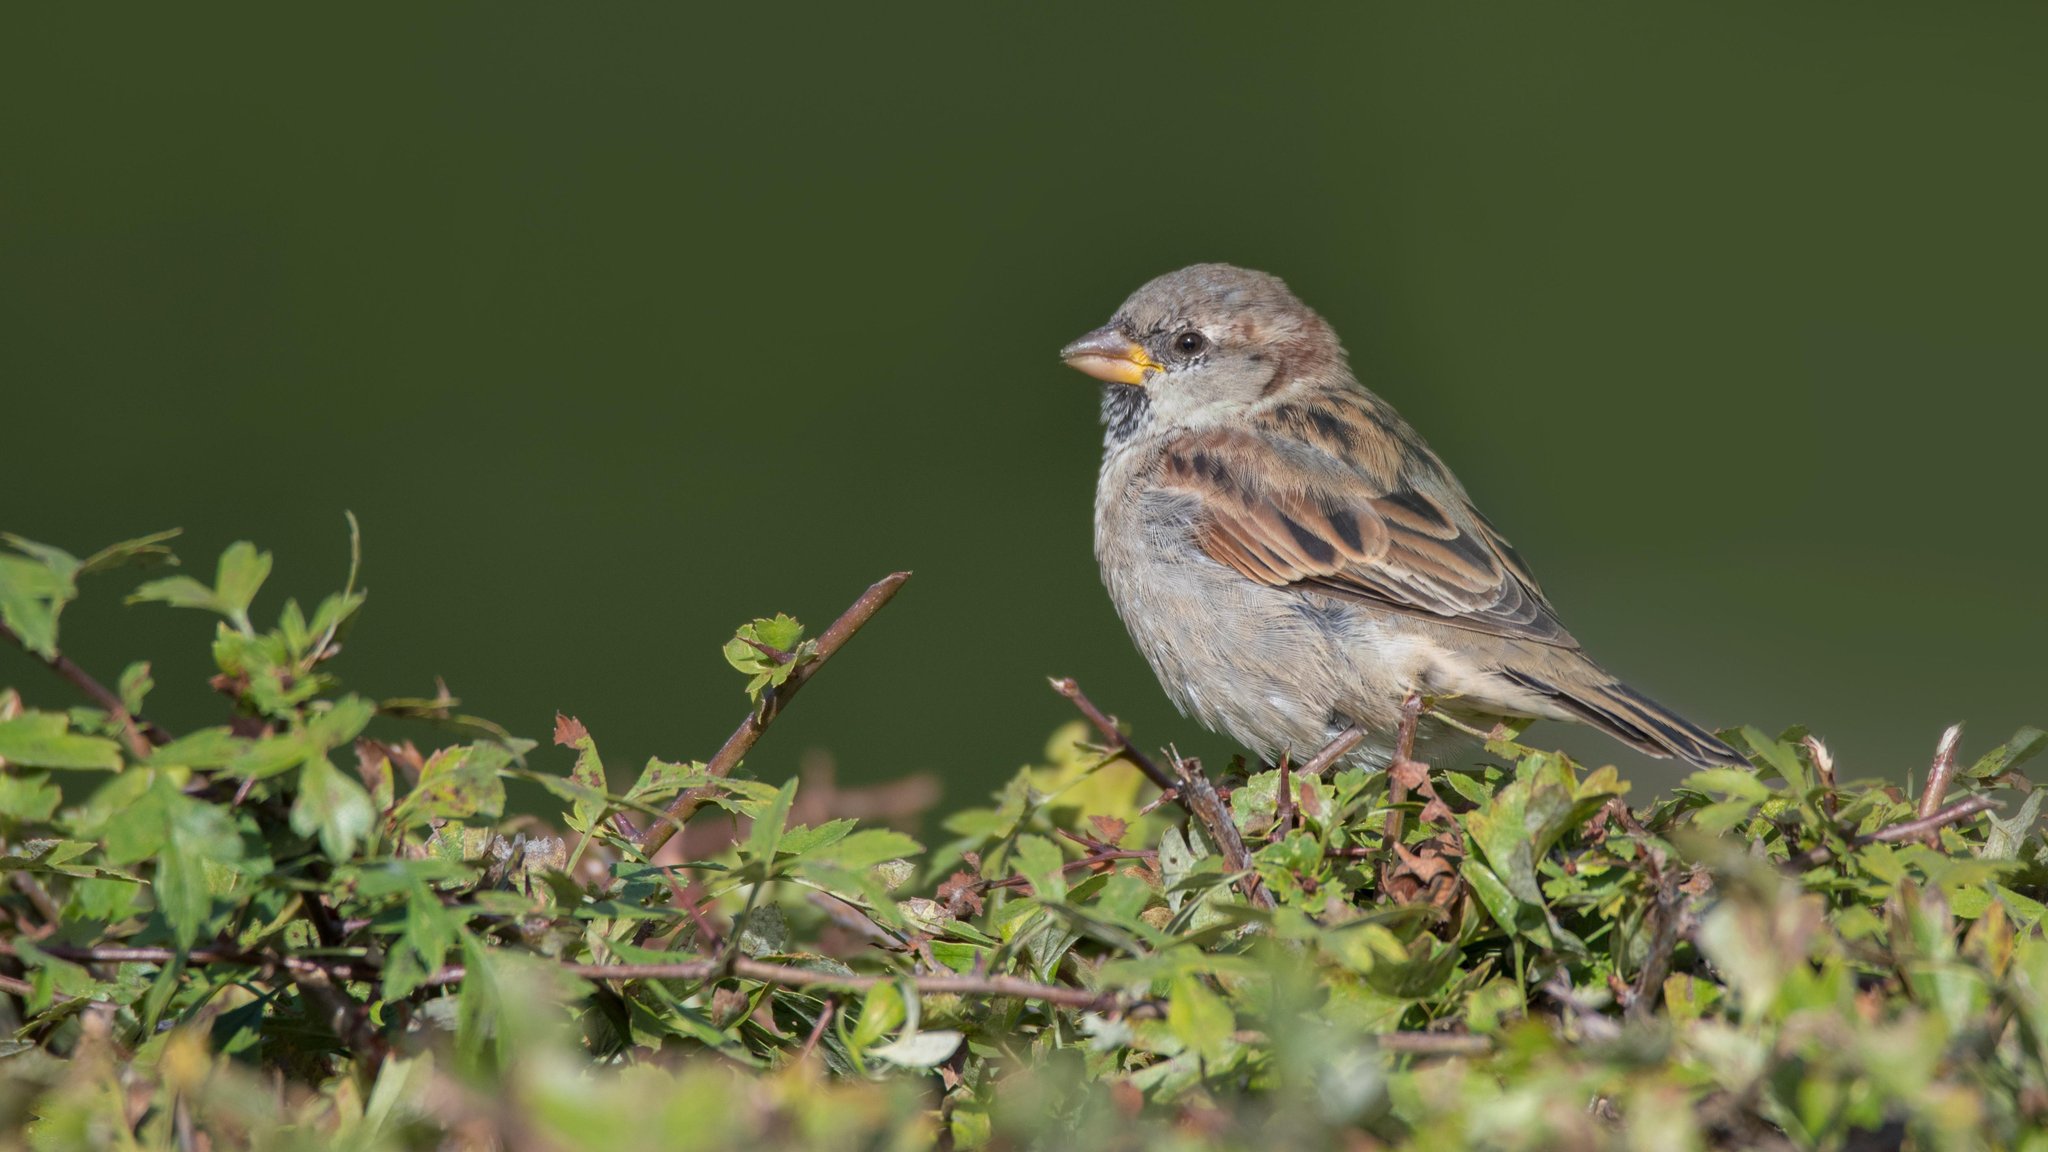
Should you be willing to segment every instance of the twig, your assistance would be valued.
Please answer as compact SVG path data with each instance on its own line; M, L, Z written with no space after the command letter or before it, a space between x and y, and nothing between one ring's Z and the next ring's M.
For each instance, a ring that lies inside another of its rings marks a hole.
M817 1020L805 1041L798 1055L798 1061L808 1058L819 1042L837 1006L837 998L827 997L824 1001Z
M1420 693L1411 691L1401 705L1393 758L1388 767L1389 789L1389 811L1383 827L1383 839L1388 848L1386 866L1391 870L1395 859L1392 848L1400 843L1403 836L1404 814L1400 806L1406 802L1406 788L1397 769L1412 760L1413 745L1423 703Z
M1940 737L1927 780L1922 792L1917 809L1917 815L1922 818L1932 815L1940 808L1955 773L1957 765L1957 753L1963 727L1960 722L1947 728ZM1930 831L1928 841L1931 846L1939 847L1938 832Z
M1156 860L1158 854L1153 850L1107 848L1093 852L1087 856L1064 863L1061 867L1061 873L1084 870L1106 863L1122 860ZM983 891L1001 888L1023 887L1029 884L1029 879L1020 873L999 879L981 881L979 886Z
M1291 757L1283 750L1278 767L1278 777L1276 795L1276 811L1272 834L1275 839L1283 837L1291 825L1294 815L1294 801L1291 793L1290 765Z
M1306 777L1319 777L1363 741L1368 733L1358 725L1352 725L1340 732L1311 759L1299 769L1299 774Z
M602 980L698 980L728 975L784 987L833 988L859 992L884 984L909 984L922 993L996 997L1037 1002L1076 1010L1114 1012L1137 1006L1120 994L999 975L860 973L840 973L795 967L738 955L730 960L693 956L676 962L621 964L572 963L559 965L562 971L582 978ZM348 962L253 954L230 948L194 948L186 957L191 964L231 963L304 970L350 980L376 979L376 974ZM1487 1037L1446 1033L1394 1032L1374 1037L1384 1051L1418 1055L1480 1055L1492 1050ZM87 948L49 946L40 950L62 959L165 964L176 954L171 949L106 947ZM447 966L425 978L423 987L459 983L466 975L463 966ZM13 953L5 942L0 942L0 952Z
M121 725L124 745L135 759L147 758L152 745L167 744L171 738L168 732L148 721L130 714L118 695L110 691L82 668L60 652L47 659L29 649L19 636L4 624L0 622L0 637L21 647L34 658L65 678L108 713Z
M1404 1054L1444 1056L1477 1056L1490 1054L1494 1044L1488 1036L1466 1033L1398 1032L1378 1034L1372 1038L1382 1051Z
M1222 853L1226 868L1238 876L1237 885L1248 900L1255 906L1271 911L1278 905L1275 897L1260 882L1240 832L1211 783L1201 769L1199 762L1176 757L1176 767L1179 772L1181 802L1193 817L1203 825Z
M1899 843L1932 834L1941 828L1982 812L2003 807L1995 798L1981 794L1966 798L1927 816L1895 824L1849 841L1852 848L1874 843ZM1788 859L1787 864L1802 871L1833 859L1833 852L1824 845Z
M1163 790L1172 790L1175 781L1149 757L1135 746L1116 724L1115 720L1104 713L1084 694L1073 678L1051 678L1051 686L1056 692L1070 700L1124 758L1136 766L1146 777Z
M1650 937L1644 961L1625 1012L1630 1019L1644 1019L1656 1003L1669 969L1669 964L1678 941L1682 909L1675 875L1671 871L1661 850L1650 844L1648 862L1654 890L1645 918Z
M808 680L890 600L910 577L910 572L897 572L873 584L819 637L814 657L797 668L781 686L765 690L760 706L753 710L706 765L707 773L718 780L728 776L752 748L766 728ZM714 794L715 784L682 791L659 819L643 830L636 847L650 858Z

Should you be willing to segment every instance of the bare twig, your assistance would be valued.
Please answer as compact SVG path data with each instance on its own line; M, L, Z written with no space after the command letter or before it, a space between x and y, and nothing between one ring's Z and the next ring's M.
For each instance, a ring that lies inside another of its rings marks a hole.
M1490 1053L1494 1044L1488 1036L1467 1033L1397 1032L1379 1034L1374 1037L1376 1045L1383 1051L1403 1054L1437 1056L1478 1056Z
M1941 828L1982 812L2003 807L1995 798L1981 794L1968 797L1926 816L1888 826L1870 834L1852 839L1851 848L1873 843L1897 843L1917 839L1934 833ZM1788 859L1788 865L1801 870L1819 865L1833 858L1833 853L1824 845Z
M1352 725L1340 732L1313 757L1299 769L1299 774L1305 777L1319 777L1363 741L1368 733L1358 725Z
M819 988L863 991L879 985L908 983L921 993L981 996L1031 1001L1075 1010L1117 1012L1145 1006L1120 994L1002 975L956 974L839 973L775 963L740 955L729 960L692 955L676 962L621 964L572 963L559 965L562 971L582 978L601 980L698 980L731 976L784 987ZM314 973L333 979L366 980L378 978L374 969L352 961L310 959L251 953L229 948L195 948L186 956L190 964L231 963ZM1415 1055L1480 1055L1492 1050L1486 1037L1447 1033L1395 1032L1374 1037L1382 1050ZM176 955L172 949L143 947L49 947L40 950L63 959L129 963L167 963ZM447 966L425 978L423 987L458 983L466 976L463 966ZM0 941L0 953L12 954L12 948Z
M1290 756L1283 750L1278 767L1278 777L1276 793L1276 812L1272 835L1275 839L1283 837L1292 824L1295 805L1291 791Z
M1384 825L1383 838L1388 847L1387 864L1390 869L1394 861L1392 847L1400 843L1403 835L1404 814L1400 806L1407 801L1407 789L1396 769L1412 761L1414 739L1423 705L1421 693L1410 691L1401 706L1394 753L1388 769L1390 808Z
M47 659L30 650L30 655L63 677L109 714L121 725L124 745L135 759L147 758L152 745L161 745L170 742L170 734L151 722L129 714L119 696L108 689L78 665L60 652ZM29 651L19 636L4 624L0 622L0 637Z
M1920 798L1916 814L1923 819L1940 809L1957 767L1957 753L1963 727L1960 722L1947 728L1940 737L1927 780ZM1927 838L1930 846L1939 847L1938 832L1930 831Z
M1050 682L1054 690L1071 701L1121 755L1139 769L1146 777L1163 790L1172 790L1175 781L1148 756L1134 745L1117 725L1114 719L1101 711L1081 690L1077 682L1071 678L1052 678Z
M713 778L726 778L752 748L766 728L808 680L890 600L911 575L907 572L897 572L873 584L819 636L814 657L796 669L782 685L764 690L761 705L750 713L705 767ZM715 784L686 790L675 798L661 818L642 831L637 847L650 858L714 793Z
M1626 1008L1627 1016L1632 1019L1645 1019L1658 1001L1680 933L1678 929L1683 912L1676 874L1672 873L1662 851L1651 844L1649 848L1649 876L1654 888L1645 918L1645 925L1650 937L1644 961Z
M1277 906L1276 898L1260 883L1240 832L1213 786L1201 769L1198 761L1176 757L1176 767L1179 773L1181 802L1194 819L1201 824L1218 846L1227 869L1238 875L1237 886L1254 906L1270 911Z
M1157 854L1155 850L1121 849L1111 847L1095 851L1084 857L1064 863L1061 868L1062 873L1086 870L1107 863L1124 860L1156 860ZM1021 887L1029 885L1029 879L1020 873L999 879L981 881L979 887L983 890Z
M837 998L827 997L824 1001L817 1020L805 1041L798 1055L799 1060L807 1059L815 1048L822 1036L837 1007Z

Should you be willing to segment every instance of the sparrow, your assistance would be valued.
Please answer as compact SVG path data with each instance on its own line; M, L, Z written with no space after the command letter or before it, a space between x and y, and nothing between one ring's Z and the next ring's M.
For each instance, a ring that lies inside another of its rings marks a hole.
M1617 680L1581 651L1521 558L1412 427L1355 378L1333 328L1272 275L1224 264L1199 264L1153 279L1128 298L1107 324L1064 347L1063 362L1103 382L1104 447L1095 506L1094 541L1102 578L1131 637L1180 711L1277 764L1283 755L1300 765L1354 725L1367 735L1340 763L1383 770L1393 757L1403 701L1413 692L1467 726L1535 719L1583 722L1643 752L1703 766L1746 764L1729 745ZM1425 759L1471 738L1458 727L1426 713L1417 726L1413 754Z

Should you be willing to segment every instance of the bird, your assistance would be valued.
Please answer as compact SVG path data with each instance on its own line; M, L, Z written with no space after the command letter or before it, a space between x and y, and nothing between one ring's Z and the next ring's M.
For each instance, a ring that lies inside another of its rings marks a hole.
M1584 723L1639 751L1704 767L1747 765L1733 747L1620 681L1593 661L1563 624L1521 557L1417 432L1389 404L1358 382L1334 329L1273 274L1207 262L1159 276L1130 294L1108 323L1063 347L1064 363L1102 382L1103 449L1094 514L1094 545L1102 579L1130 636L1181 713L1274 763L1308 761L1341 736L1359 741L1337 763L1384 770L1402 750L1420 759L1455 751L1492 723L1543 719ZM1432 704L1415 722L1410 748L1398 747L1403 707L1413 696Z

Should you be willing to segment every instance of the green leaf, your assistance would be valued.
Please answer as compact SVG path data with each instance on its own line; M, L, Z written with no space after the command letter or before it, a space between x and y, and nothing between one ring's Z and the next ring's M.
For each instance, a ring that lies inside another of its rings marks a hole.
M63 797L60 788L50 783L47 774L39 773L19 775L9 772L0 775L0 820L18 823L33 823L48 821Z
M132 716L141 713L147 695L155 686L150 674L152 668L148 662L136 662L128 665L121 674L117 682L117 691L124 709Z
M2016 768L2048 747L2048 731L2029 726L2022 728L2009 740L1979 759L1970 769L1968 775L1979 779L2001 775Z
M1065 861L1060 849L1049 840L1033 834L1024 834L1017 839L1013 857L1019 872L1031 883L1034 894L1041 900L1056 903L1066 900L1068 889L1062 870Z
M231 544L220 557L216 577L215 592L221 613L243 622L255 596L269 575L272 565L272 554L258 551L252 543L242 541Z
M510 754L497 745L481 744L440 749L430 756L422 768L420 780L395 811L391 820L400 826L435 819L475 817L481 815L495 819L503 810L505 795L500 770L510 762Z
M780 686L815 653L815 643L802 641L803 628L794 618L780 614L774 617L758 619L740 627L723 648L724 657L737 670L750 677L746 690L750 697L757 698L764 687Z
M701 762L671 763L654 758L649 760L638 779L625 794L627 801L650 806L658 806L688 788L700 786L711 779Z
M383 993L388 1000L407 996L440 970L459 938L461 925L456 915L443 905L439 896L419 878L410 880L405 907L405 927L389 955L383 977Z
M1815 787L1811 774L1793 744L1770 738L1754 727L1745 726L1739 731L1757 759L1763 761L1759 768L1771 771L1783 779L1796 797L1805 797Z
M225 767L247 752L252 742L244 738L235 736L229 727L213 727L188 733L152 750L148 762L154 766L182 765L187 767L208 769Z
M766 865L772 863L779 846L798 785L798 780L790 779L778 790L773 801L765 811L756 816L750 830L746 846L747 856Z
M75 577L80 568L79 562L63 551L2 532L0 538L24 556L0 555L0 621L13 631L26 649L48 661L57 658L58 617L65 605L76 597Z
M17 766L58 769L119 770L122 766L119 744L107 739L69 733L69 718L64 714L30 711L0 723L0 759Z
M811 863L855 871L867 869L894 859L915 856L923 851L922 845L905 834L887 829L866 829L838 837L806 852L806 860ZM783 842L782 851L799 851L792 844L793 836ZM836 821L833 825L853 823Z
M127 599L127 603L161 603L171 607L203 609L218 612L223 611L214 589L189 576L180 574L147 582L137 588Z
M351 857L360 843L367 838L377 814L366 789L357 781L341 773L322 753L307 760L301 770L298 795L290 811L290 826L301 836L316 836L329 859L340 861Z
M164 543L182 534L182 529L174 528L107 546L86 559L79 569L80 574L93 574L132 564L165 563L175 565L178 559Z
M1186 1048L1205 1059L1219 1059L1228 1051L1235 1028L1235 1019L1230 1007L1195 975L1183 974L1172 982L1167 1018L1168 1029Z
M1770 799L1773 794L1772 789L1760 780L1754 771L1729 767L1717 767L1694 772L1682 782L1685 787L1760 804Z
M151 882L157 906L180 948L190 948L211 918L214 893L209 872L212 865L232 867L241 860L241 842L222 810L183 795L169 776L155 773L146 804L138 807L137 817L147 820L160 820L160 846Z

